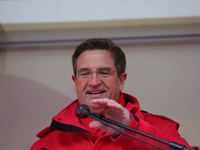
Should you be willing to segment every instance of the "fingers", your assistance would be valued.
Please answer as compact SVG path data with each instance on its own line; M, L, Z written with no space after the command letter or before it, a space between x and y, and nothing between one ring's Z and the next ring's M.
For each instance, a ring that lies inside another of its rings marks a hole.
M93 104L103 105L107 105L107 104L110 100L106 98L102 99L93 99L91 100Z
M117 108L115 107L120 107L121 105L116 102L116 101L105 98L106 99L93 99L92 102L94 104L101 105L99 106L106 107L112 107Z
M94 99L93 98L92 103L100 106L105 109L104 110L105 112L103 113L113 113L111 112L116 113L121 113L123 112L125 108L121 105L116 102L116 101L105 98L106 99Z
M98 121L92 121L89 125L90 128L97 128L102 130L106 132L108 131L108 126L107 126L104 124ZM115 132L116 132L116 131L115 130Z
M114 137L118 137L120 134L120 132L107 126L102 123L98 121L92 121L89 125L90 128L98 128L108 133L110 133L110 135L112 135Z
M98 121L93 121L88 125L92 128L98 128L103 130L103 126L106 126L104 125Z

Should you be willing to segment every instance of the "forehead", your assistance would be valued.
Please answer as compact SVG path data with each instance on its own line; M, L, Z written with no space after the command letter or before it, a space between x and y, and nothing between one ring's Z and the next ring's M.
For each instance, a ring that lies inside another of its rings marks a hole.
M103 67L108 67L112 69L114 69L115 68L114 63L112 56L110 52L105 50L88 50L84 52L78 57L77 64L77 70L81 69L82 68L86 68L95 69Z

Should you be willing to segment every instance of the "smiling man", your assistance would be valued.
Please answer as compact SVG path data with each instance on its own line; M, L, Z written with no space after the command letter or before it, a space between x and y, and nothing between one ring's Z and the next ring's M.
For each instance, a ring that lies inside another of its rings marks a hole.
M128 136L88 117L83 119L77 117L75 111L77 106L81 104L85 104L90 108L90 112L104 115L107 118L116 121L120 123L147 133L171 142L172 141L179 143L187 147L192 149L184 139L179 135L178 131L179 124L172 120L163 116L149 114L140 110L139 102L136 98L128 94L122 92L127 75L125 71L126 63L125 55L121 49L111 41L107 39L95 39L97 38L87 40L79 45L76 49L72 57L74 75L72 76L75 86L74 90L77 94L77 99L64 109L60 113L54 117L50 127L46 128L37 134L40 139L32 145L31 150L67 150L65 149L78 150L82 149L87 150L123 150L128 150L133 149L137 150L156 149L150 145L144 143ZM129 131L123 130L131 134L139 137L146 141L150 142L164 148L168 149L170 147L164 144L163 144Z
M80 54L80 55L76 63L77 63L77 72L74 73L77 75L73 75L72 78L75 84L75 91L77 94L78 99L80 104L84 104L88 105L92 113L93 112L100 113L104 113L102 106L99 106L93 103L92 99L101 99L106 98L111 99L117 101L120 95L120 91L122 91L126 77L126 73L122 73L118 78L117 70L114 64L111 53L109 51L105 50L89 50Z

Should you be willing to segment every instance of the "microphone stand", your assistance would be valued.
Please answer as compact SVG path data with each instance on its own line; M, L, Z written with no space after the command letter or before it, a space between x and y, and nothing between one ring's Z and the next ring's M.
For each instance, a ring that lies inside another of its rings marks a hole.
M169 142L167 141L154 136L141 131L135 129L122 124L106 118L102 115L98 114L95 113L91 114L87 105L82 107L86 107L81 111L81 115L77 113L76 114L81 116L78 117L84 118L88 116L91 118L96 120L116 130L122 133L138 140L148 144L159 149L164 150L168 150L166 149L149 142L137 137L122 130L111 125L112 124L114 124L115 125L131 131L139 134L150 138L165 144L170 146L169 149L170 150L192 150L185 147L185 146L175 142ZM85 104L80 104L83 105Z

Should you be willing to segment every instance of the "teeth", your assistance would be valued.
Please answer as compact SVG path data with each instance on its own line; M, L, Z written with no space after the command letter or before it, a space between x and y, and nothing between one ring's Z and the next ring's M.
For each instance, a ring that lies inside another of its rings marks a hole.
M91 94L95 94L102 93L102 91L99 91L95 92L88 92Z

